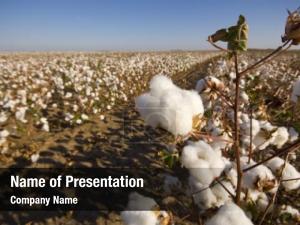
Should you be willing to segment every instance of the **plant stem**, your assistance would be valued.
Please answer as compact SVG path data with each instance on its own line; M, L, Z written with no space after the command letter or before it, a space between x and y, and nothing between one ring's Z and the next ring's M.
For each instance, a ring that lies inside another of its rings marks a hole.
M241 167L240 156L240 149L239 142L240 144L239 135L239 124L238 120L239 108L240 88L240 82L241 78L240 74L238 70L238 54L239 53L235 52L233 53L234 57L235 67L236 76L235 85L236 83L235 91L235 95L234 114L234 126L235 134L234 138L235 154L237 169L238 180L237 181L237 188L235 201L238 206L240 203L240 199L242 188L242 182L243 172Z
M253 123L252 125L253 121L253 115L252 104L250 107L250 140L249 153L248 160L248 164L250 164L252 158L253 146Z

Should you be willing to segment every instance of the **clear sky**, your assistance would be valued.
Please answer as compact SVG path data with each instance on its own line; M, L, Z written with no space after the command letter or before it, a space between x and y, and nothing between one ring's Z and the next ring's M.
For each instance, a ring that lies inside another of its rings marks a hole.
M263 48L270 48L278 46L281 41L280 37L284 30L284 26L287 14L286 9L294 10L300 6L300 1L296 0L197 0L0 0L0 50L10 51L79 50L95 51L100 50L154 50L187 49L191 50L208 49L209 45L206 41L208 35L220 28L235 24L239 14L245 14L250 27L250 47Z

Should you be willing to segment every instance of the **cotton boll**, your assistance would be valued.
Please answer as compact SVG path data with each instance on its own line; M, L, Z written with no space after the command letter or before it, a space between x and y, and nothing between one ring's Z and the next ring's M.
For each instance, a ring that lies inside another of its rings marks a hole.
M300 177L300 173L296 170L296 168L289 163L287 162L282 174L282 179L285 180L291 179L298 178ZM265 164L275 173L279 173L283 166L285 162L284 160L278 157L276 157L271 160L270 160ZM300 180L291 180L293 181L288 181L282 182L282 184L287 191L298 189L300 186Z
M245 93L247 92L243 91L241 93L241 97L240 95L242 102L243 102L247 104L248 102L249 104L249 96Z
M191 175L194 177L203 184L209 185L212 181L213 181L214 177L213 173L209 170L210 164L205 160L199 159L197 152L197 147L193 146L185 146L181 155L181 162L183 166L189 169Z
M9 131L5 130L1 130L3 131L0 131L0 139L5 138L7 138L9 135L10 134Z
M36 163L38 160L40 156L38 155L40 154L33 154L33 156L32 154L30 158L31 158L32 163Z
M243 211L243 210L233 203L227 203L219 209L216 215L215 215L204 224L207 225L253 225L253 224L249 218L247 217Z
M266 189L266 190L270 190L275 187L276 181L275 177L272 172L269 168L263 165L260 165L244 173L243 180L243 185L245 188L256 189L262 191ZM257 163L252 160L251 159L249 164L248 161L248 157L241 157L241 165L243 169L244 169L255 164Z
M293 84L293 88L291 97L291 101L295 103L297 103L300 95L300 79L299 79Z
M288 140L289 138L289 134L287 128L283 127L279 127L272 135L272 140L271 144L275 145L277 148L281 148Z
M209 145L203 141L199 141L197 142L193 142L188 145L184 147L181 156L181 162L183 166L189 169L191 175L195 177L197 180L203 184L208 184L208 185L212 182L214 178L218 177L225 168L225 164L221 156L212 149L210 145Z
M25 118L27 109L29 108L26 107L19 107L15 113L15 115L16 119L24 123L27 123L27 120Z
M151 95L158 97L162 96L163 93L167 90L174 89L178 88L175 86L170 78L164 75L157 75L153 77L150 82L150 87Z
M43 117L40 119L40 121L42 124L42 130L47 131L45 132L49 132L50 131L49 124L47 120L47 118Z
M296 221L300 221L300 214L299 210L289 205L282 205L280 211L280 215L284 214L288 214L292 216Z

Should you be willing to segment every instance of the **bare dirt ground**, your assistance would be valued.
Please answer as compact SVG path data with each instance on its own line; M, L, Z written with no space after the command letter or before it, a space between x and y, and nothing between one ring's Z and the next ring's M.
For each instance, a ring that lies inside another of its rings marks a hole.
M36 130L28 130L26 137L13 137L16 146L23 150L14 153L9 157L1 156L1 167L26 167L47 168L60 167L58 168L73 167L101 167L130 166L138 168L146 165L150 168L157 167L164 167L157 153L158 151L166 148L166 144L172 142L174 138L162 131L153 130L145 125L135 110L132 101L130 104L120 105L106 116L105 120L101 121L97 118L90 118L88 122L75 128L69 127L49 133L43 133L41 136ZM6 212L0 214L0 218L1 224L92 224L115 225L122 224L119 216L117 212L72 211L68 212ZM194 88L196 80L206 75L208 63L214 63L218 58L214 58L198 66L188 73L178 75L174 77L175 83L184 88ZM300 207L300 191L297 190L279 199L279 203L283 201L287 204L290 204L299 209ZM193 215L181 220L184 216L189 214L188 210L184 209L175 219L177 224L198 224L197 218ZM40 157L37 163L32 163L29 156L34 153L39 153ZM268 224L275 224L274 221ZM298 170L300 167L298 161Z

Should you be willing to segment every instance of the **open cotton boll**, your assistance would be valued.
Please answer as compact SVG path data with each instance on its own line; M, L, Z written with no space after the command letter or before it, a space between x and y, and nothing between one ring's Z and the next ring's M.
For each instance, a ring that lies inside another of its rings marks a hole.
M297 103L300 96L300 78L294 82L293 87L291 98L291 101L295 103Z
M291 179L298 178L300 177L300 173L298 172L294 166L287 162L282 174L282 179L285 180ZM283 166L285 161L282 159L278 157L276 157L271 160L270 160L265 164L275 173L279 173ZM287 191L292 190L294 190L300 187L300 180L291 180L293 181L288 181L282 182L282 184Z
M245 188L256 189L261 191L266 190L270 190L274 188L276 183L276 179L271 170L267 167L263 165L260 165L244 173L243 180L243 185ZM251 159L249 164L248 161L248 157L241 157L241 165L243 169L256 164L256 162L252 160Z
M197 81L196 85L195 90L200 93L204 91L205 90L209 90L213 88L220 90L224 89L224 83L220 80L217 78L213 76L206 76L206 77Z
M280 148L288 141L289 137L289 133L286 127L279 127L273 134L272 132L271 144L277 146L275 147Z
M162 96L166 90L175 89L177 89L177 86L173 84L172 80L168 77L164 75L160 74L158 75L156 75L151 79L150 84L150 89L151 95L158 97Z
M216 215L215 215L204 224L206 225L253 225L253 224L250 219L246 216L243 210L233 203L227 203L221 207L218 211Z
M150 82L150 92L144 94L140 96L135 99L136 107L147 124L151 125L153 127L159 126L175 135L180 135L184 136L189 134L192 130L193 126L193 118L196 116L202 115L204 112L202 101L200 96L194 91L189 91L181 89L172 83L171 79L165 76L161 75L154 76Z
M138 192L132 192L129 196L129 201L126 209L131 210L131 211L125 211L121 212L121 217L125 225L169 225L171 221L170 215L165 211L160 211L155 209L159 207L157 207L157 204L152 198L146 197L137 193ZM141 210L139 211L132 211L133 210Z
M202 210L204 210L215 207L217 204L217 199L215 195L212 191L210 187L209 189L208 186L201 183L192 176L190 176L189 179L190 194L191 194L196 205Z
M203 141L196 142L190 142L190 144L184 147L181 156L181 162L183 166L189 169L191 175L195 177L197 180L203 184L210 184L213 180L213 179L217 177L221 174L225 167L225 163L221 156L217 152L212 149L210 145Z

